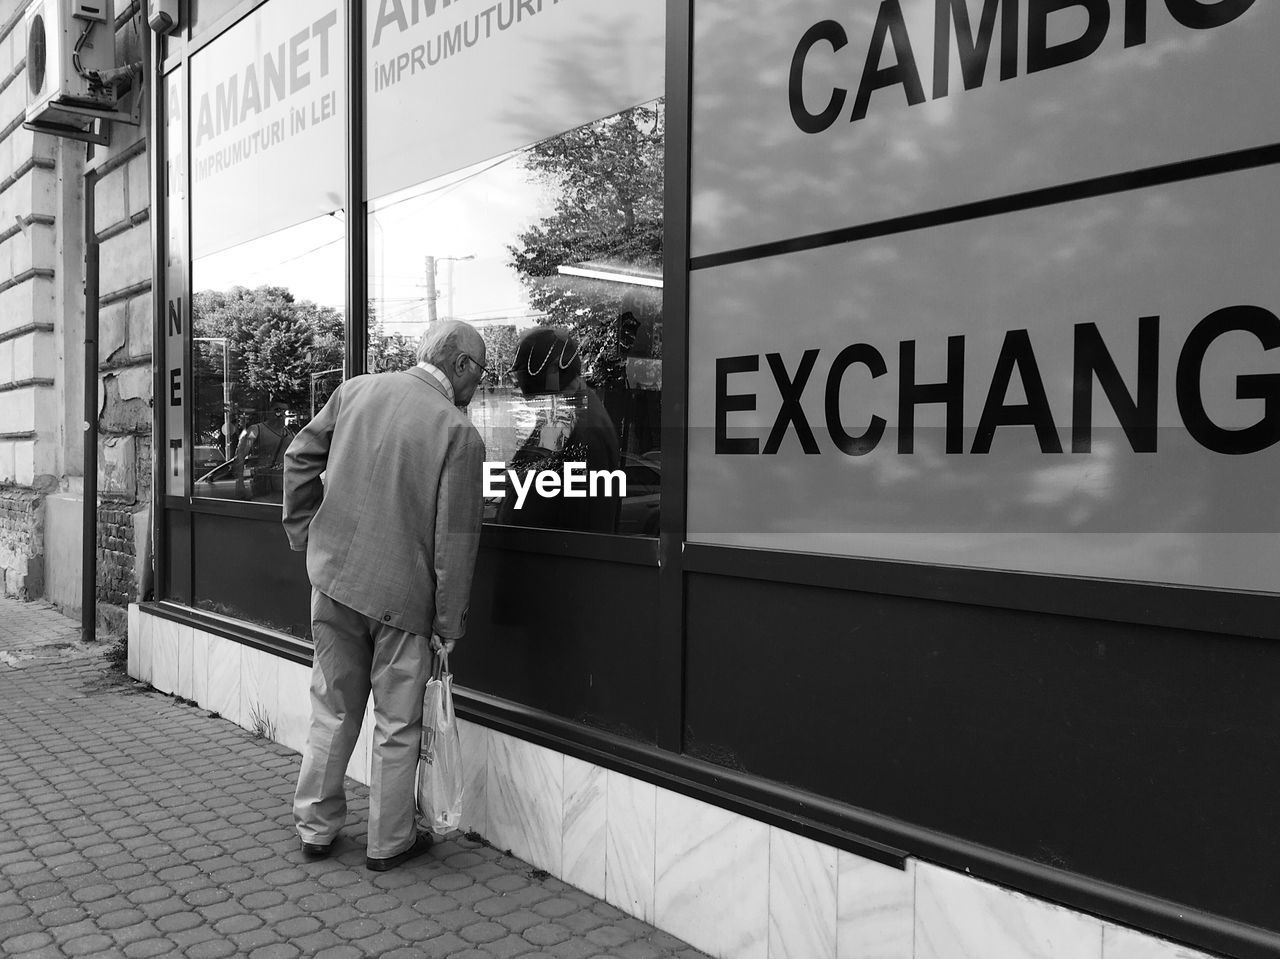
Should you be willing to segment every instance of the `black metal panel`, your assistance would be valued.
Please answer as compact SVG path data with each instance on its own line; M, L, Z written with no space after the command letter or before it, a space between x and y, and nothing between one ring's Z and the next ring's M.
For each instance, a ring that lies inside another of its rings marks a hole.
M656 742L661 719L657 705L658 569L629 564L613 564L579 558L481 548L477 563L467 637L461 641L453 661L457 684L642 742Z
M183 600L189 604L301 637L309 635L310 607L310 588L306 571L304 553L291 551L277 515L268 522L229 515L192 513L193 562L193 599Z
M1274 890L1280 889L1280 804L1275 802L1280 735L1274 692L1280 685L1280 658L1272 641L762 581L693 574L688 579L686 709L689 754L1049 866L1177 902L1272 931L1280 931Z
M664 244L662 434L664 473L660 527L660 628L656 652L659 663L659 684L656 689L662 720L657 743L667 750L680 751L683 745L683 564L686 529L687 419L689 318L690 174L691 153L692 5L678 0L667 0L665 80L667 118L664 169Z
M1062 576L816 554L688 544L684 553L684 567L689 571L768 581L1003 608L1239 636L1280 639L1280 595L1196 587Z
M190 603L192 594L191 585L191 518L189 513L172 509L167 509L160 514L163 518L162 532L163 548L158 552L166 561L164 582L166 588L163 596L182 603Z

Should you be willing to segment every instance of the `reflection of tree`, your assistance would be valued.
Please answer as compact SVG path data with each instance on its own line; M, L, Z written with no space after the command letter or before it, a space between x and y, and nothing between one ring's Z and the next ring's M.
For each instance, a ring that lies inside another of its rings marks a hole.
M227 338L230 357L231 403L239 410L264 410L270 401L285 401L293 412L305 414L311 403L312 374L344 366L344 319L341 311L305 300L297 301L288 289L276 286L249 288L237 286L225 291L208 290L195 293L193 306L195 336ZM220 428L223 417L222 357L214 351L197 350L194 357L196 378L196 433L211 434Z
M519 336L515 326L507 324L503 325L496 324L483 327L480 332L486 346L486 365L489 371L482 381L482 385L493 387L500 385L503 375L512 366Z
M416 364L416 343L401 333L385 333L381 318L377 316L375 303L371 300L368 304L368 373L379 373L405 370Z
M642 310L637 310L636 288L620 283L560 275L559 266L590 263L622 271L660 272L662 260L665 105L659 100L567 132L535 145L524 158L525 165L557 192L553 212L518 236L518 243L509 247L512 265L520 274L534 308L546 315L545 323L567 328L580 340L594 386L622 386L626 376L617 343L618 317L629 308L660 323L660 291L646 288Z

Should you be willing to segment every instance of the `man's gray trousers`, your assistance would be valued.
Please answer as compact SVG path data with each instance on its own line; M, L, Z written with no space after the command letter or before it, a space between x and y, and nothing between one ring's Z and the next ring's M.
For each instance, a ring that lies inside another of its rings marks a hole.
M394 856L412 845L416 837L415 815L416 775L421 735L423 694L433 661L428 638L391 627L312 590L312 621L315 650L310 692L312 717L294 802L294 819L298 834L303 842L326 845L334 840L346 821L347 809L344 776L360 731L368 697L372 691L374 707L367 856L380 859Z

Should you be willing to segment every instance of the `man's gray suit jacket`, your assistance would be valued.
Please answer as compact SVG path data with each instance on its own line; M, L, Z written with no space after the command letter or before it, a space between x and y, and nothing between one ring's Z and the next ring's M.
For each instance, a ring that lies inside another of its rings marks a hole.
M449 402L441 385L417 366L407 371L358 376L344 382L291 444L286 454L283 522L293 551L306 551L311 586L340 603L399 629L426 636L433 632L449 640L465 634L472 577L481 527L483 442L465 415Z

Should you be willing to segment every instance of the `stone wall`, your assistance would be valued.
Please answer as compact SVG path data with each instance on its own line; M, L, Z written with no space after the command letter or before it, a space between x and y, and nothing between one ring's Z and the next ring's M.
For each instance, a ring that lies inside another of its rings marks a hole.
M0 487L0 567L4 580L4 595L28 598L41 595L43 588L43 496L37 491L15 487Z
M139 597L151 553L148 544L151 488L151 266L149 172L145 126L111 123L109 144L88 150L84 143L23 130L26 96L25 0L0 0L0 491L7 499L0 535L0 576L6 594L43 595L69 610L81 603L78 586L83 528L75 519L83 504L83 430L85 389L98 396L100 517L97 544L100 601L122 605ZM92 229L100 248L98 373L87 377L84 365L85 172L98 173ZM148 32L141 3L116 0L116 64L146 63ZM47 522L46 498L55 507L57 522ZM57 570L41 568L51 557Z
M56 377L58 353L56 337L58 318L56 285L58 189L54 139L23 130L26 95L25 69L26 39L23 18L26 2L0 4L0 497L3 501L3 520L0 524L0 577L5 595L40 596L43 589L43 497L55 484L61 465Z

